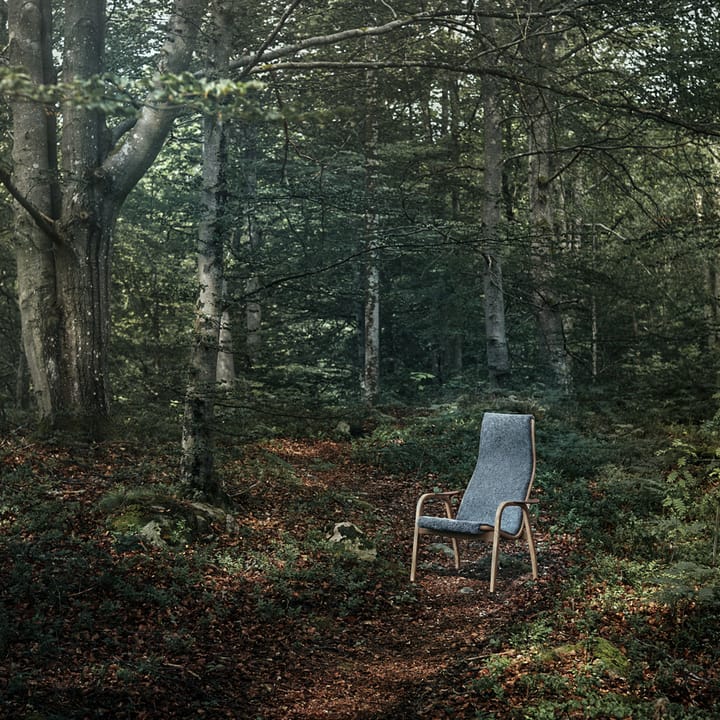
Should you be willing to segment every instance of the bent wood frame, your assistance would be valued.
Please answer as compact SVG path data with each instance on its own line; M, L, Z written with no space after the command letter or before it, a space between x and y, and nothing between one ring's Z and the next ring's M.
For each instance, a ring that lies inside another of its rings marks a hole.
M430 500L438 500L443 504L447 518L453 519L454 515L451 500L465 491L459 490L425 493L419 498L416 508L410 582L416 581L417 561L420 535L439 535L451 539L454 557L454 568L459 571L460 562L458 539L476 539L486 542L492 542L490 585L489 592L495 592L500 539L517 540L524 534L528 545L533 580L537 579L538 573L536 550L530 522L529 507L539 502L529 498L534 481L536 466L534 428L533 422L532 443L532 462L531 477L524 501L508 500L499 504L495 515L494 526L481 526L480 533L441 531L419 527L418 520L424 513L424 507ZM511 534L501 530L501 521L504 510L509 507L519 507L522 514L522 522L517 533Z

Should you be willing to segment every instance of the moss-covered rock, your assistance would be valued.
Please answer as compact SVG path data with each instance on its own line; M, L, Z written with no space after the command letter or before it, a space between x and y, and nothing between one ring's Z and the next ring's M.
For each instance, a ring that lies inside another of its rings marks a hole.
M211 539L220 533L235 532L238 526L233 516L221 508L202 503L178 499L168 492L138 489L129 491L123 490L114 492L104 497L98 505L107 515L105 524L121 544L142 544L157 547L183 547L196 542Z

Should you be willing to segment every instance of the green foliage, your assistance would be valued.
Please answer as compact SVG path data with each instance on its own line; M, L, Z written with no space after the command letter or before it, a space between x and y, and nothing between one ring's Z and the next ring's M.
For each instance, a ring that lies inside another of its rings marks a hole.
M413 472L443 477L444 482L456 483L466 478L474 465L479 437L480 418L464 411L456 406L449 406L428 415L406 418L402 426L390 425L381 426L366 438L362 438L355 444L354 451L357 458L369 460L392 472ZM453 438L452 444L447 443L448 436Z
M263 571L263 579L257 588L258 611L269 620L287 616L299 616L330 615L334 617L358 616L367 617L379 610L387 593L403 601L406 582L406 569L386 560L364 561L348 553L331 548L323 536L310 536L302 541L285 537L270 543L267 553L250 555L246 562Z
M245 99L247 94L263 88L259 81L238 82L228 78L213 80L198 77L190 72L178 74L165 73L134 79L109 73L82 79L44 85L36 83L26 74L16 68L4 66L0 70L0 92L5 96L22 96L49 104L67 102L113 115L134 115L137 110L137 98L142 97L146 102L181 107L205 113L220 112L228 116L243 114L247 117L251 113L260 116L254 108L256 102Z
M438 479L444 486L447 482L454 487L463 487L472 472L477 456L482 415L484 411L542 412L534 400L517 400L513 398L489 397L485 403L471 402L456 402L435 406L423 412L408 411L402 418L402 422L388 423L389 417L369 435L356 441L353 450L356 457L380 465L389 472L414 472L417 476L426 475Z
M720 476L720 441L715 430L710 425L693 437L687 432L675 437L664 455L670 462L665 477L665 488L661 513L650 521L650 528L667 564L658 578L665 599L675 603L691 601L715 607L720 601Z

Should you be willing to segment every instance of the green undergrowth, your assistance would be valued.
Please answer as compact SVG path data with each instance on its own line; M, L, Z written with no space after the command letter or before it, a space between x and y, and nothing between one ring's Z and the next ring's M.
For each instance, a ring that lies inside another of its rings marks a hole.
M301 472L287 456L267 445L225 450L221 471L235 501L236 526L209 516L200 533L188 533L187 504L174 496L172 456L148 456L133 449L84 449L82 454L17 441L1 447L0 532L0 666L11 659L16 671L3 687L8 707L25 707L48 679L48 668L86 652L91 659L83 681L96 686L112 681L117 692L130 698L136 685L193 661L220 667L255 634L262 638L281 632L296 638L331 636L347 626L416 607L423 595L407 582L408 538L399 539L398 525L410 528L412 519L392 517L358 487L345 486L341 467L321 457L308 459ZM532 412L537 418L538 468L534 514L541 570L537 601L509 614L511 621L487 625L481 647L459 653L448 673L462 713L448 716L511 720L565 717L711 720L720 697L720 429L715 420L700 426L641 426L607 414L545 404L536 398L497 397L483 405L458 403L382 418L346 446L351 459L393 489L393 478L404 478L408 488L463 487L473 468L483 410ZM377 554L374 560L361 559L327 540L337 521L356 522ZM172 518L164 545L154 546L137 533L157 516ZM66 707L44 717L62 719L86 716ZM299 639L289 649L302 652Z
M538 471L535 492L540 501L535 518L538 531L549 539L540 543L540 564L546 563L548 576L556 575L556 594L548 607L489 638L490 658L471 669L476 678L467 682L462 691L475 698L476 718L700 718L716 718L715 703L720 700L720 485L720 424L714 421L698 427L643 426L609 414L579 412L577 408L548 407L529 400L524 404L495 402L483 407L448 406L401 426L383 429L358 445L357 452L392 471L414 472L432 488L462 487L470 475L476 454L480 420L483 410L534 412L537 420ZM511 698L523 697L522 709L513 710ZM562 555L552 555L552 545L562 545Z

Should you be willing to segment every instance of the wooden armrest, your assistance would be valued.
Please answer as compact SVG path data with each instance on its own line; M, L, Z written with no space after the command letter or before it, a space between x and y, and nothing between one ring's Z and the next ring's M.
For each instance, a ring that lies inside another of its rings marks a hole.
M529 524L528 506L531 505L536 504L540 501L536 499L529 499L524 501L505 501L500 503L496 511L495 522L495 527L499 528L501 525L501 521L502 515L506 508L511 507L520 507Z
M462 494L463 490L451 490L453 491L432 492L421 495L416 506L416 519L422 515L425 503L433 499L441 501L445 506L447 517L452 518L452 513L450 503L452 498Z
M503 501L499 507L510 507L514 506L519 507L526 507L530 505L536 504L540 503L538 499L529 499L522 501Z

